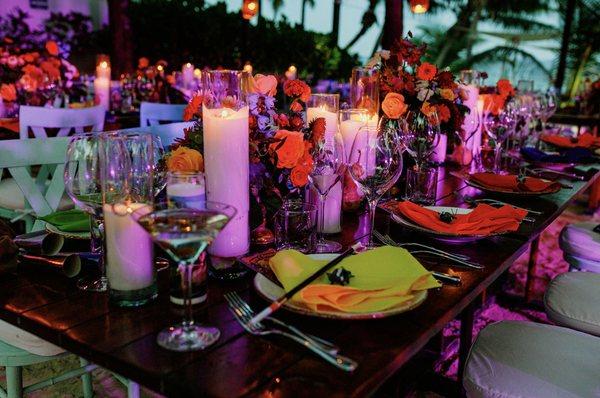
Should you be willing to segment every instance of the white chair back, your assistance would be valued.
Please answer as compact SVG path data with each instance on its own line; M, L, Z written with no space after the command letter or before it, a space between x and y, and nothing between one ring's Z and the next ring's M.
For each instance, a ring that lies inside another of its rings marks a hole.
M158 103L142 102L140 108L140 127L158 125L162 122L179 122L183 121L183 114L184 110L187 105L183 104L172 104Z
M39 216L47 215L56 211L59 205L65 190L63 173L65 167L66 153L69 141L69 137L54 137L54 138L18 140L5 140L0 143L0 176L2 169L6 168L22 192L27 205ZM39 173L36 178L30 174L30 170L33 165L52 166L46 169L54 169L48 185L47 183L48 173ZM43 228L43 221L36 221L32 230Z
M184 138L184 129L191 127L195 124L192 120L191 122L182 122L165 124L161 124L142 127L123 129L117 131L128 133L133 132L140 132L151 133L159 137L165 149L174 143L176 138Z
M19 111L19 119L20 139L27 139L29 136L29 128L33 131L35 138L48 138L45 128L58 128L57 137L62 137L70 135L73 130L78 133L84 132L84 127L91 127L93 131L101 131L104 129L105 111L102 106L98 106L80 109L47 108L43 107L24 106L20 106Z

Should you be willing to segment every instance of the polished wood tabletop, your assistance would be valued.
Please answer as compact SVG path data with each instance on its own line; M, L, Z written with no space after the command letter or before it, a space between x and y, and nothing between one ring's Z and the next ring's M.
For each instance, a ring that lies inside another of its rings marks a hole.
M364 396L369 395L414 356L450 321L456 317L511 265L516 258L526 251L528 246L566 207L573 198L588 187L600 174L591 169L587 174L587 181L560 180L573 187L554 194L538 197L504 197L507 201L543 212L534 223L523 223L517 232L469 243L455 244L438 242L405 230L395 224L382 212L377 215L376 228L383 232L388 232L399 241L418 241L432 244L440 248L467 255L486 267L482 271L467 270L443 263L425 263L432 269L460 275L463 284L456 286L445 285L441 288L430 292L425 302L410 312L384 319L357 321L344 321L312 318L279 311L278 317L316 335L331 340L341 347L342 353L358 361L359 367L352 373L345 373L329 365L301 347L284 339L256 337L245 333L229 311L222 295L228 291L237 291L258 310L267 304L255 292L252 286L252 275L242 280L229 283L210 281L208 302L197 311L196 320L218 327L222 334L218 342L207 350L190 353L175 353L163 349L156 344L157 333L165 327L180 320L182 314L168 302L166 274L160 277L160 294L155 302L140 308L117 308L110 305L106 294L80 292L75 288L75 281L23 267L11 268L9 262L0 265L5 269L0 275L0 318L112 371L168 396L199 396L222 397L247 396L286 396L333 397ZM438 204L464 206L460 195L483 196L487 195L466 185L463 181L451 174L452 167L441 167L438 191ZM344 215L343 231L339 239L347 244L363 233L360 215Z

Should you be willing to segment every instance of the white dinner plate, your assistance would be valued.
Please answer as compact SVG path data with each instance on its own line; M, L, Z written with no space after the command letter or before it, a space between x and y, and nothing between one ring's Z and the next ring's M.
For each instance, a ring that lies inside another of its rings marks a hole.
M335 310L327 311L315 311L298 303L288 301L283 307L289 311L305 315L324 318L337 319L358 320L384 318L402 313L413 309L423 303L427 297L427 290L415 292L415 297L402 305L398 306L382 311L363 313L349 313ZM285 293L283 288L274 283L260 273L256 273L254 280L254 285L258 293L265 299L271 302L276 300ZM310 254L312 258L324 260L332 260L339 254Z

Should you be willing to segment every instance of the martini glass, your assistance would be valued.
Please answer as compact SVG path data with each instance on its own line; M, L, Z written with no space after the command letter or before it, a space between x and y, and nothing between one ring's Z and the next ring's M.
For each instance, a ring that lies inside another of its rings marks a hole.
M184 294L185 318L181 323L169 327L161 331L156 339L160 346L169 350L183 352L199 350L206 348L216 342L220 336L220 332L216 327L200 326L194 322L192 312L192 273L193 265L199 257L215 239L220 232L236 214L236 209L229 205L215 202L204 202L202 206L194 202L194 208L187 208L185 204L171 202L156 205L151 213L142 215L136 220L151 236L154 242L169 254L178 264L178 270L182 275L182 290Z

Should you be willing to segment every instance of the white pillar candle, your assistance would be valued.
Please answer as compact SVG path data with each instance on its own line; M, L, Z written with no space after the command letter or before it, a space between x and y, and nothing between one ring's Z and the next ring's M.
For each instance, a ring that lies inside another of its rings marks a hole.
M247 252L249 248L249 128L248 124L249 110L247 106L237 111L227 108L208 109L204 105L203 110L204 154L206 181L206 194L209 201L221 202L233 206L237 209L236 217L224 228L209 248L209 253L222 257L233 257L241 255Z
M184 88L189 86L193 83L194 77L194 65L190 63L187 63L183 65L182 70L182 76Z
M205 184L197 184L186 182L176 183L167 185L167 195L168 199L177 203L181 203L191 208L203 209L206 199L205 188Z
M483 120L485 120L484 107L484 100L480 95L477 100L477 108L479 112L480 122L479 127L473 136L472 143L472 153L474 157L479 155L481 150L482 138L483 124Z
M106 245L106 271L109 283L111 289L123 291L132 291L150 287L154 282L153 244L149 234L133 219L131 215L127 215L127 206L123 204L105 204L103 208ZM134 203L129 205L136 215L140 216L153 210L150 205L139 203Z
M447 148L447 142L448 138L446 134L440 134L439 139L435 147L431 156L432 161L438 163L443 163L445 160Z
M106 111L110 111L110 98L111 70L110 66L107 61L100 62L96 68L96 76L94 82L94 87L95 103L102 106Z
M326 125L326 131L336 133L338 128L338 113L327 110L324 106L319 107L311 107L307 108L307 124L316 119L321 117L325 119Z
M468 96L467 100L464 101L464 105L468 107L470 111L466 115L462 126L467 135L473 135L466 143L466 147L470 150L472 150L477 132L473 133L473 129L478 123L479 114L478 113L478 108L479 88L474 85L461 85L460 87L466 92ZM482 127L479 125L478 130Z
M353 120L354 119L349 119L340 122L340 134L341 134L344 146L344 150L346 155L346 160L350 159L351 153L355 138L360 128L366 125L365 121Z

